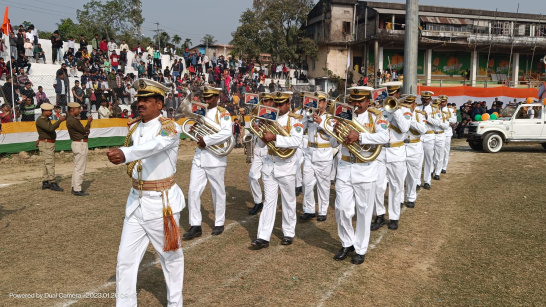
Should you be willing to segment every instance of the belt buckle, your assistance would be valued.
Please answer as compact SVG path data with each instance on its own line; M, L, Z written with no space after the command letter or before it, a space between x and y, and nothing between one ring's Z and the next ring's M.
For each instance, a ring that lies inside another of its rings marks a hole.
M411 140L410 139L406 139L405 138L404 143L407 144L411 143Z
M358 161L357 157L352 155L349 156L350 163L357 163Z

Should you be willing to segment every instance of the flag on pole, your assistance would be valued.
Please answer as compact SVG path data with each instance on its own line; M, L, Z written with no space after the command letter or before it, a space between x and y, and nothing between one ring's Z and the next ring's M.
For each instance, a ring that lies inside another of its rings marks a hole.
M10 30L11 26L9 23L8 12L9 8L7 7L6 7L3 21L2 26L0 29L6 36L8 36L12 29L11 28Z
M349 69L351 61L350 60L350 49L348 49L347 65L347 69Z

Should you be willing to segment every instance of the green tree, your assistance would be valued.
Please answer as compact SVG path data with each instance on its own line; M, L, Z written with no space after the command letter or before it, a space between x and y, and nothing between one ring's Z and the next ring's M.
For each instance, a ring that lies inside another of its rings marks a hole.
M78 24L74 23L71 18L67 18L65 19L61 19L59 24L58 22L57 25L59 33L59 34L63 40L67 40L71 36L75 38L75 39L79 38L79 35L85 33L80 33L83 31L80 31L82 27Z
M77 10L77 17L80 24L83 28L94 33L101 34L109 40L116 37L120 33L127 31L135 33L137 28L140 27L144 20L139 7L140 0L112 0L104 2L93 0L83 5L83 10Z
M213 45L217 43L217 40L215 40L214 36L210 35L211 34L206 34L201 40L201 42L202 44L210 46Z
M178 34L175 34L172 38L172 40L173 44L178 45L179 45L182 39L181 38Z
M168 42L169 44L170 36L167 32L163 32L159 33L159 38L157 34L154 35L153 38L156 43L159 43L160 46L165 46Z
M264 40L261 34L263 27L263 23L259 20L258 15L254 10L248 9L241 15L239 21L241 24L236 31L232 33L233 40L232 38L231 44L235 47L234 49L237 53L241 53L250 58L258 58L259 54L266 51L263 48Z
M186 38L182 46L184 50L185 49L187 48L189 49L192 45L192 40L190 38Z

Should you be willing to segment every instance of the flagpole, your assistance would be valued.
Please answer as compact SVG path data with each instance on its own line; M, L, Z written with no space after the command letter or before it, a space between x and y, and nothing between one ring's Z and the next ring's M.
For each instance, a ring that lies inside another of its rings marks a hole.
M17 121L16 120L15 104L14 93L14 88L13 70L13 63L11 62L10 69L11 81L11 85L12 103L12 108L13 122ZM7 37L8 41L8 57L10 58L10 62L11 60L11 47L9 43L9 36Z
M344 96L348 95L347 94L347 89L348 75L350 64L350 52L349 45L347 45L347 49L348 53L347 62L346 76L345 87Z

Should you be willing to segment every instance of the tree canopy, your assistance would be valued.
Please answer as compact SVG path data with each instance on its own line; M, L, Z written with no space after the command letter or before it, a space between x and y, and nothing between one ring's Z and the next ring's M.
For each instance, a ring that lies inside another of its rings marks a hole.
M237 52L252 58L257 58L260 53L271 53L273 58L281 61L294 63L301 62L303 56L307 56L311 58L316 58L318 51L317 45L313 39L306 37L302 27L305 23L309 12L312 8L313 4L313 0L260 0L254 2L253 7L243 12L239 20L241 24L236 31L231 34L233 38L231 42Z

